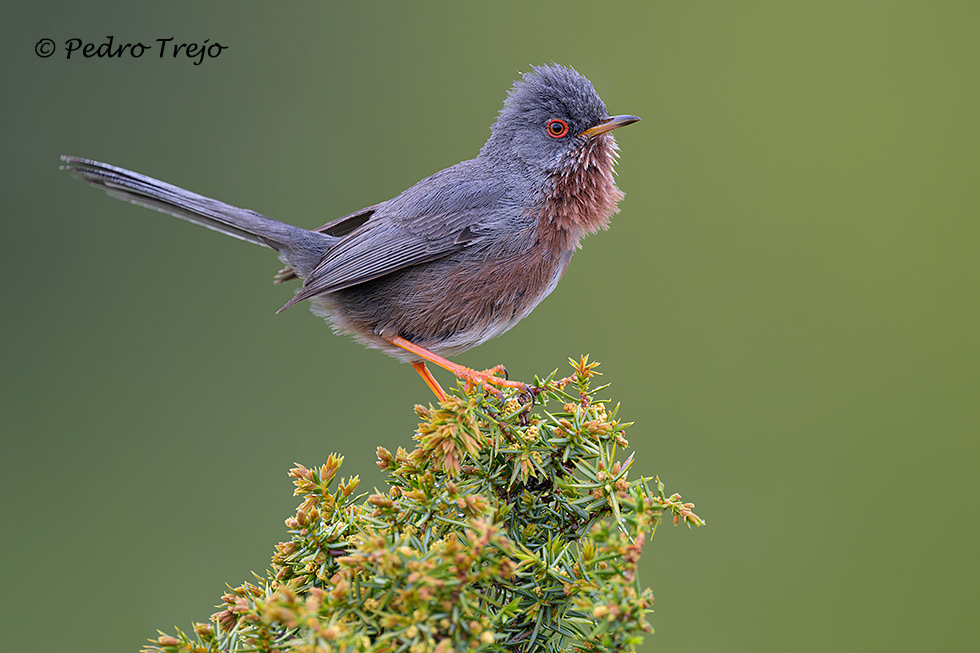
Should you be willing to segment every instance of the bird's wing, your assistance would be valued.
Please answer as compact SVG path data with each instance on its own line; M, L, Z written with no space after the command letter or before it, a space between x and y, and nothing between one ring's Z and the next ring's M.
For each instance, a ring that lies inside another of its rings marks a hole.
M448 174L454 169L448 169L420 183L388 202L372 207L373 212L365 222L331 247L306 279L302 288L283 308L317 295L337 291L370 281L407 267L438 259L461 249L483 235L480 223L501 206L504 194L503 186L483 179L465 179L465 175Z
M376 204L335 219L313 230L333 236L340 237L345 236L364 224L373 214L381 204Z
M349 234L365 223L370 218L381 204L376 204L345 215L335 219L313 230L322 233L340 238ZM277 284L283 283L298 278L296 271L290 266L286 266L277 272L273 281Z

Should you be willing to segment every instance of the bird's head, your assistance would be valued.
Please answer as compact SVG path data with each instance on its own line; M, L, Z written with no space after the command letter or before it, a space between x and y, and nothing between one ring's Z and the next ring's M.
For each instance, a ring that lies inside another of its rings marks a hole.
M491 129L491 136L481 151L481 155L518 161L534 171L552 175L580 162L597 149L610 152L616 147L609 131L639 121L638 117L630 115L611 116L589 80L572 68L553 64L534 67L512 86L496 121Z

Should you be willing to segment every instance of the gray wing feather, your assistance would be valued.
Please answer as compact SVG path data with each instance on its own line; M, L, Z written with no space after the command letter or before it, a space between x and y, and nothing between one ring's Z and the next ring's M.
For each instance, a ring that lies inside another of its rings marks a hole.
M467 178L462 166L474 163L470 161L445 170L417 184L392 200L377 206L369 219L331 248L308 276L303 287L285 307L316 295L336 291L370 281L407 267L431 261L458 251L486 232L479 226L499 208L504 194L503 186L485 178Z

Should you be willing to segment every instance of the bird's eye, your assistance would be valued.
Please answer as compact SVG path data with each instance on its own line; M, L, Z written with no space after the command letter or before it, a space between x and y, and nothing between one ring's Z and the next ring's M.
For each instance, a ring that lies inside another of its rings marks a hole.
M569 127L565 121L558 119L552 119L547 122L546 127L549 136L556 138L563 138L569 131Z

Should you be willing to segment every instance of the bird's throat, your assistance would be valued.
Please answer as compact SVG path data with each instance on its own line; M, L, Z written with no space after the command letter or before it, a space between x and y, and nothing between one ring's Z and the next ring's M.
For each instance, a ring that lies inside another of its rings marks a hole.
M618 202L625 196L614 183L613 170L617 148L613 138L607 134L589 140L568 155L557 172L552 176L550 189L546 193L543 210L539 220L542 231L552 230L557 231L553 236L570 238L574 247L583 236L608 228L611 216L618 211Z

